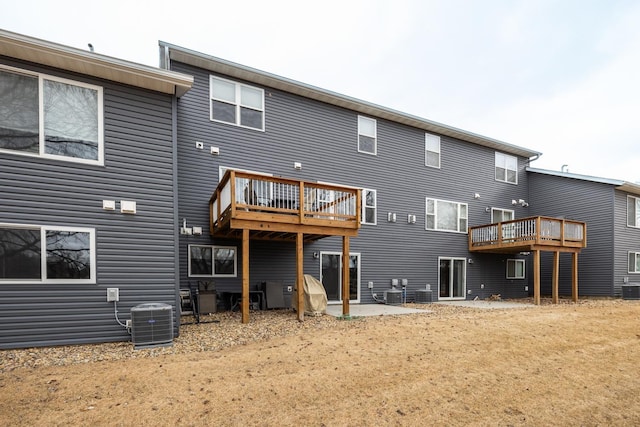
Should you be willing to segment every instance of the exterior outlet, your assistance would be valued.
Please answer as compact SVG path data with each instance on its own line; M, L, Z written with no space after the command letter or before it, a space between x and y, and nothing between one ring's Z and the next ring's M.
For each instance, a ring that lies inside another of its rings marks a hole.
M107 288L107 302L115 302L119 301L119 288Z
M524 286L524 291L528 291L529 289L529 287L528 286Z

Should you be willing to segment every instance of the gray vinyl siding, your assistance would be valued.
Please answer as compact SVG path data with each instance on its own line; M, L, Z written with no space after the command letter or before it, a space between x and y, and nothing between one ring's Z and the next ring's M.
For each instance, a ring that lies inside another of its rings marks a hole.
M631 283L640 283L640 273L628 273L628 252L640 252L640 228L627 227L627 193L617 190L615 192L615 204L614 227L615 238L614 261L614 273L613 288L615 296L621 296L625 277Z
M178 101L179 219L187 218L188 227L201 226L207 231L209 222L208 200L217 185L219 165L300 179L329 182L377 190L377 225L363 225L357 237L349 239L351 252L361 253L361 303L374 302L366 284L373 280L375 293L388 289L392 278L405 278L409 280L408 297L413 298L415 290L429 284L436 293L438 278L438 256L474 258L474 264L467 264L467 289L473 291L466 298L499 293L515 296L525 296L526 279L515 282L507 279L504 255L477 256L468 252L468 234L425 230L425 197L469 204L469 226L490 223L491 215L485 207L511 208L511 199L527 199L526 159L519 158L518 185L495 181L495 150L443 136L441 138L441 169L424 166L425 134L422 130L377 118L377 156L357 152L357 112L311 100L265 86L265 131L260 131L209 121L209 72L173 61L170 69L194 76L194 87ZM293 244L251 241L250 283L252 287L265 280L279 280L291 286L295 280L295 253ZM319 261L313 257L313 252L330 251L341 252L342 238L330 237L304 246L304 271L319 278ZM180 236L180 274L182 286L198 280L188 277L187 248L189 244L232 244L240 248L240 241L211 240L205 230L202 236ZM214 280L218 291L239 289L241 276ZM387 223L387 212L397 213L397 223ZM527 216L525 208L515 207L516 217ZM407 214L417 215L416 224L407 224ZM220 156L211 156L209 146L219 147ZM302 162L302 170L293 170L293 162ZM205 142L203 151L196 148L196 141ZM474 193L480 193L481 199L474 199ZM242 257L238 251L238 267Z
M578 269L579 295L596 296L614 296L613 278L614 252L614 205L614 187L609 184L532 172L529 174L530 194L530 209L532 214L585 221L587 225L587 247L578 255ZM559 291L561 295L571 295L572 262L570 254L560 254ZM541 257L541 290L543 295L551 295L553 254L544 252Z
M119 317L122 322L128 319L130 307L147 302L160 302L175 305L177 280L175 264L176 222L174 211L172 103L171 96L112 83L0 58L1 63L102 86L104 90L104 118L105 166L85 165L64 161L0 153L0 223L25 224L44 226L72 226L94 228L96 236L96 284L18 284L0 283L0 348L8 348L124 341L131 339L125 329L116 323L113 303L106 301L106 287L120 288ZM137 202L137 214L129 215L119 213L119 200L132 200ZM102 200L115 200L117 209L110 212L102 209Z

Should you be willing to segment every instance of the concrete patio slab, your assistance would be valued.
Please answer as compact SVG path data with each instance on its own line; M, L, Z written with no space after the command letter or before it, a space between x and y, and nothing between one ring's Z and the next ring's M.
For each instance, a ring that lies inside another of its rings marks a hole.
M419 313L428 313L431 311L424 309L419 309L400 306L381 304L350 304L349 308L350 316L354 317L365 316L397 315ZM342 317L342 305L338 304L336 305L328 305L326 311L327 314L337 317Z

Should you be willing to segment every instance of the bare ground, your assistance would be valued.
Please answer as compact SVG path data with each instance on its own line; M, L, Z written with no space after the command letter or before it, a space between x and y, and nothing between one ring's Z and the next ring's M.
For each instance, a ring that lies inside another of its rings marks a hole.
M640 301L584 300L578 303L505 310L486 310L428 305L432 313L339 320L325 316L298 323L291 311L255 312L249 325L240 325L238 314L221 313L208 318L219 322L184 326L172 348L133 351L130 343L0 351L0 425L152 425L267 425L344 426L383 425L640 425Z

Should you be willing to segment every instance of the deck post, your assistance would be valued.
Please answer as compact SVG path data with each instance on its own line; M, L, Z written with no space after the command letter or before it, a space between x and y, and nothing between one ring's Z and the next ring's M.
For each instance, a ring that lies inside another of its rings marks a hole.
M534 250L533 253L534 263L533 267L534 279L534 305L540 305L540 250Z
M573 252L572 255L572 299L574 303L578 302L578 252Z
M305 308L304 295L303 255L303 233L297 233L296 240L296 293L295 297L297 300L297 317L299 321L304 321L304 312Z
M559 264L560 252L554 250L553 265L552 290L552 304L558 304L559 300Z
M243 229L242 232L242 299L241 303L242 319L242 323L249 323L249 297L250 299L249 289L249 229Z
M350 315L349 305L350 293L350 271L349 267L350 261L350 243L349 236L343 236L342 271L342 307L343 317L348 318Z

